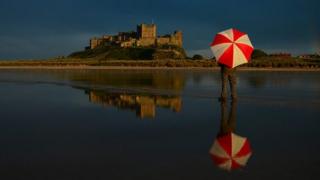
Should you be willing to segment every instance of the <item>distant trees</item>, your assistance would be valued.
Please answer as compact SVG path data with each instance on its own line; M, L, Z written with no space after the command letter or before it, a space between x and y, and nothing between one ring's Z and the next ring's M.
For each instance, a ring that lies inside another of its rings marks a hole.
M251 57L253 58L251 59L258 59L259 58L268 56L268 54L262 50L258 49L254 49Z
M192 60L203 60L204 58L202 55L196 54L192 57Z

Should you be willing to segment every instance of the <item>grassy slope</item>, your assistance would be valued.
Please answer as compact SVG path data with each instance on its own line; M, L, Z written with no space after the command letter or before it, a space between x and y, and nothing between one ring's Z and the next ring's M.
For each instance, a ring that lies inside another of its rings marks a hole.
M137 66L146 67L216 67L217 63L213 60L158 60L101 60L94 58L79 59L75 58L66 58L62 59L40 60L30 60L8 61L0 61L0 66L128 66L139 67ZM252 60L249 64L242 65L242 67L281 68L320 68L320 59L307 59L289 58L285 58L263 57L265 58L256 59Z
M164 48L141 47L137 48L124 48L108 46L102 46L94 49L91 49L77 52L73 53L68 57L72 58L76 58L80 59L93 58L99 60L140 60L161 59L182 59L186 57L183 49L178 47Z

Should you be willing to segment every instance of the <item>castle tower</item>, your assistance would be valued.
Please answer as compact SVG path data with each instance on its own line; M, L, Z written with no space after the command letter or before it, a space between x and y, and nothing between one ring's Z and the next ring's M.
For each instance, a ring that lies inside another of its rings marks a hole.
M137 31L139 40L140 39L155 39L157 37L157 33L156 30L157 32L156 25L154 24L141 24L137 26Z
M157 36L157 29L155 24L142 24L137 26L137 35L139 40L139 44L142 46L151 46L155 45L155 43Z
M174 33L174 37L175 41L174 39L175 42L174 42L178 47L182 47L183 45L183 38L182 31L175 31Z

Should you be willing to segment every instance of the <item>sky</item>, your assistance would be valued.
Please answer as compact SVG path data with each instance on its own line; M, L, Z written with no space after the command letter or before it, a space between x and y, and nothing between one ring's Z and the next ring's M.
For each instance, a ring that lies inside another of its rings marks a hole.
M75 51L83 50L88 45L90 37L99 36L106 34L115 34L120 31L128 31L135 30L137 24L154 22L158 28L158 34L162 35L171 33L175 30L182 30L184 37L184 47L189 55L200 54L208 57L212 56L209 45L212 41L215 34L226 29L235 28L248 33L254 47L270 53L287 52L297 55L299 54L320 52L320 1L316 0L261 0L257 1L249 0L230 0L224 1L218 0L111 0L0 0L0 59L38 59L62 56L66 56Z

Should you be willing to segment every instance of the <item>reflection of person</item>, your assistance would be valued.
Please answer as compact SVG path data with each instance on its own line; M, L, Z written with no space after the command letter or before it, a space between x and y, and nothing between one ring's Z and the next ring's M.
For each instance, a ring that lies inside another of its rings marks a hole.
M236 122L237 105L237 101L233 100L230 107L229 116L228 114L227 101L221 101L221 115L220 130L209 152L210 152L211 157L215 164L220 168L230 171L234 169L240 168L245 166L250 157L252 152L249 141L246 137L238 136L240 135L235 134Z
M226 134L234 132L236 127L236 121L237 105L237 101L235 100L234 99L231 103L231 109L230 107L229 117L227 114L228 111L227 106L227 102L225 101L221 101L221 118L220 131L218 135L218 136L222 136Z
M229 81L230 88L231 92L231 95L232 99L237 99L237 91L236 87L237 83L235 74L236 70L236 68L230 68L222 64L219 64L221 68L221 73L222 87L220 100L224 101L227 97L227 81Z

